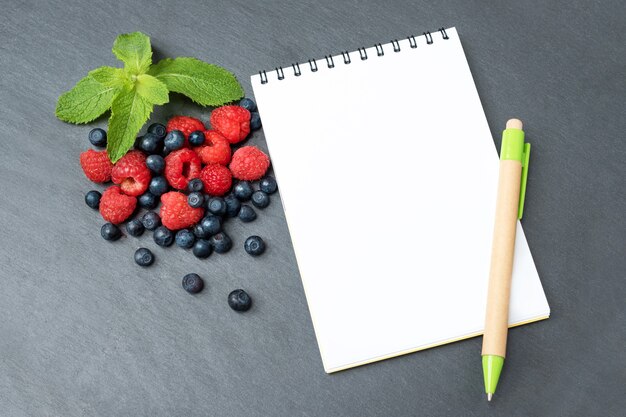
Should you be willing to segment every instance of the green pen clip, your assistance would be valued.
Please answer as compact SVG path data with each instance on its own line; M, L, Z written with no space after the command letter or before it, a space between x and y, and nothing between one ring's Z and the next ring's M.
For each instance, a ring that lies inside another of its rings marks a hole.
M518 213L518 219L522 219L524 207L525 197L526 192L528 171L531 145L530 143L525 143L523 152L522 161L521 183L520 188L520 193Z
M527 182L528 169L529 165L530 150L531 144L524 142L524 130L513 128L508 128L503 131L502 138L501 151L500 160L518 160L522 165L520 192L518 211L518 219L522 219Z

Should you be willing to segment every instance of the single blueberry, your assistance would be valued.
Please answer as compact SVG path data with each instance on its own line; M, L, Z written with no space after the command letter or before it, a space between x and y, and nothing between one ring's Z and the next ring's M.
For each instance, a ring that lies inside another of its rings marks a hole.
M225 253L229 251L232 247L232 241L228 235L223 232L221 232L214 235L210 238L211 245L216 253Z
M140 207L151 210L152 209L156 208L159 202L158 197L148 191L147 191L138 198L138 203Z
M163 138L160 138L156 135L152 133L146 133L140 141L139 148L146 153L151 154L157 153L162 150L163 142Z
M168 229L164 226L159 226L154 230L153 234L153 238L156 244L160 246L167 247L173 244L174 239L174 235L172 231Z
M188 183L188 191L191 192L200 192L204 189L204 184L201 179L197 178L193 178L195 179L191 179Z
M95 190L92 190L85 194L85 202L90 208L94 209L98 209L101 197L101 193Z
M191 273L184 276L182 281L182 285L185 290L190 293L193 294L200 292L204 288L204 283L202 279L199 275L194 273Z
M241 201L246 201L250 199L254 191L249 181L239 181L235 186L233 190L234 195Z
M248 205L242 205L242 206L239 212L239 216L240 220L246 223L251 222L256 219L257 215L254 209Z
M248 294L242 289L237 289L233 291L228 295L228 305L234 310L239 312L243 312L249 310L252 304L252 300Z
M257 112L251 112L250 125L250 129L254 131L260 129L262 125L259 113Z
M202 239L198 239L195 243L193 247L192 252L196 257L201 259L209 257L212 253L213 249L209 241Z
M268 206L270 202L270 199L268 194L260 190L253 192L252 198L252 202L255 207L260 208L264 208Z
M256 104L252 99L245 97L247 98L243 98L239 103L239 106L244 108L251 112L252 112L256 110Z
M165 148L169 151L173 151L182 148L185 142L185 138L182 132L177 130L173 130L168 132L164 140Z
M136 250L134 255L134 259L137 264L143 267L146 267L152 265L155 259L153 253L149 249L145 248L140 248Z
M144 232L145 229L141 221L136 219L134 219L129 221L126 225L126 230L129 235L136 237L141 236Z
M163 124L157 123L153 123L148 127L147 131L154 134L158 137L160 138L164 138L165 137L167 133L166 128Z
M270 176L266 176L260 180L259 185L260 190L268 194L272 194L277 191L278 188L276 180L272 177Z
M204 196L202 193L198 192L193 192L188 195L187 200L189 206L194 208L198 208L204 205Z
M151 179L149 186L149 190L152 194L156 196L160 196L168 191L169 185L165 177L161 176L156 176Z
M226 211L226 215L229 217L235 217L239 214L241 207L241 202L233 195L235 194L228 194L224 199L225 202L227 207Z
M146 164L149 169L155 174L161 174L163 171L165 167L165 161L163 157L159 155L153 154L154 155L149 155L146 159Z
M217 216L213 215L208 215L202 219L200 223L206 235L211 236L217 233L221 230L221 218Z
M207 207L208 211L215 215L222 216L226 213L227 209L226 203L224 199L220 197L211 197L207 203Z
M134 143L134 147L136 150L140 150L141 140L142 142L143 136L137 136Z
M247 253L253 256L259 256L265 251L266 247L264 242L262 238L258 236L251 236L247 238L244 244L244 248Z
M204 144L205 140L205 136L203 132L198 130L190 133L188 139L190 145L195 146L200 146Z
M201 224L202 223L199 223L193 226L193 234L199 239L208 239L210 236L204 229Z
M115 225L111 223L105 223L101 228L101 235L105 240L109 241L113 241L118 240L121 236L122 234L119 228Z
M106 147L107 143L107 132L100 128L93 128L89 133L88 137L90 142L93 146L100 147Z
M142 216L141 221L146 230L154 230L161 225L161 220L160 216L156 213L152 211L148 211Z
M175 236L175 241L178 246L185 249L188 249L194 246L195 238L194 234L190 230L186 229L182 229L177 232Z

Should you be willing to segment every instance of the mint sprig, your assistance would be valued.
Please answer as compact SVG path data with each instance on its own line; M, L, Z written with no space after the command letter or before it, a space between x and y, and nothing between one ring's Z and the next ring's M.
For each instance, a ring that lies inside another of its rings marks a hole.
M162 105L169 102L169 91L184 94L200 105L219 106L240 99L243 95L243 89L233 74L221 67L188 57L161 60L156 65L152 66L152 51L149 37L140 32L118 35L112 49L115 56L124 63L124 68L119 68L104 66L93 70L70 90L59 97L56 108L56 116L63 121L79 124L91 122L110 109L107 151L112 162L119 160L133 145L137 134L149 118L155 105Z

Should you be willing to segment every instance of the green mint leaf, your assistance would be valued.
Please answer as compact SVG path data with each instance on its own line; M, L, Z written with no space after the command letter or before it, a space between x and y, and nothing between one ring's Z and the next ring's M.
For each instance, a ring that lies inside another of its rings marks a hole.
M113 46L112 51L118 59L124 62L126 70L131 74L138 75L146 72L152 63L152 51L149 37L140 32L134 32L132 33L119 35L116 39Z
M107 86L99 82L91 76L87 76L79 81L73 88L60 96L58 100L55 112L57 117L64 121L78 124L91 122L108 110L111 106L113 100L120 90L120 88L112 85Z
M139 131L148 119L152 111L153 105L141 95L139 93L136 88L124 90L117 95L113 101L111 109L111 116L109 120L107 150L110 160L114 163L124 156L133 145Z
M240 99L244 94L243 89L233 74L221 67L203 62L194 58L182 57L174 59L163 59L149 69L148 73L164 83L170 91L184 94L195 102L201 105L218 106Z
M93 70L89 72L89 75L97 81L106 86L118 87L122 89L132 87L132 83L131 79L128 75L123 69L106 66L104 66Z
M165 84L154 77L146 74L142 74L137 77L135 86L139 95L152 104L156 104L161 105L167 103L169 100L169 92Z

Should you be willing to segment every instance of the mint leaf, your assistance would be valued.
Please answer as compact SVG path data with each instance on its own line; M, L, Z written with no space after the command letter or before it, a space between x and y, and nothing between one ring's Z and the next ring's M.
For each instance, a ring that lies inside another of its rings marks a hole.
M111 116L109 120L109 124L107 150L110 160L114 163L124 156L133 145L138 132L148 119L152 111L153 105L140 94L136 88L124 90L117 95L113 101L111 109Z
M169 100L169 92L165 84L154 77L146 74L137 76L135 87L136 86L138 94L152 104L157 104L161 105L167 103Z
M219 106L239 99L244 95L244 91L233 74L221 67L203 62L194 58L182 57L174 59L163 59L149 69L148 73L164 83L170 91L178 92L187 96L200 105Z
M149 37L140 32L134 32L132 33L119 35L116 39L113 46L112 51L118 59L124 62L126 70L131 74L136 75L141 74L146 72L152 63L152 51Z
M132 83L131 79L128 75L123 69L106 66L104 66L93 70L89 72L89 75L97 81L106 86L112 86L122 88L132 88Z
M107 86L99 82L91 76L87 76L79 81L73 88L60 96L57 103L55 113L58 118L64 121L78 124L83 123L87 123L94 120L108 110L114 98L121 88L111 85Z

